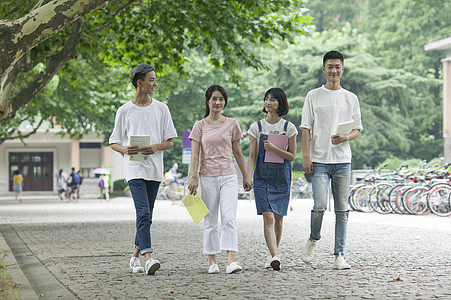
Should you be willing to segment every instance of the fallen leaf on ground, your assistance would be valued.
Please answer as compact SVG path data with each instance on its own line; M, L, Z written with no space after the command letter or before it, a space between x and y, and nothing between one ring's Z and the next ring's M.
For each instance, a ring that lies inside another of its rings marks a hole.
M398 281L399 282L403 281L403 279L401 279L398 275L398 278L393 278L394 281Z

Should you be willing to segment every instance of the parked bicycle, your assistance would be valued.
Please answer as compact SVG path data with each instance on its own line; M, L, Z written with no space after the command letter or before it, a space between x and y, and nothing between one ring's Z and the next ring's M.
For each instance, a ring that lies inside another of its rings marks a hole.
M442 168L437 166L427 167L425 160L415 168L410 168L407 166L403 166L391 172L388 175L380 176L380 170L370 170L364 177L359 179L351 189L348 201L353 210L364 212L369 212L374 211L378 213L385 214L395 213L404 214L423 215L431 212L439 216L447 216L451 215L451 163Z

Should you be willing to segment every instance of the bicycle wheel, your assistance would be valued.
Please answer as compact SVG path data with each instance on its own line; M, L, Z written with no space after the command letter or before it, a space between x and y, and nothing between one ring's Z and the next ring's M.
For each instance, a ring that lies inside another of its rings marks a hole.
M402 211L398 208L397 203L398 200L401 195L401 194L406 188L407 187L403 184L399 184L397 185L396 185L390 190L389 195L389 200L388 204L389 204L393 212L402 214Z
M426 214L430 212L427 202L427 194L428 188L423 186L415 187L406 190L403 195L403 202L404 206L408 212L412 214L421 215Z
M185 194L184 186L180 185L179 185L175 191L171 191L171 189L169 188L166 195L167 195L168 199L172 199L172 196L174 196L174 200L179 200L183 199L186 193Z
M405 202L405 195L406 191L407 191L413 187L407 187L404 189L402 189L396 198L396 205L399 211L404 214L415 214L409 210Z
M364 186L363 184L359 184L356 186L352 186L350 191L349 194L348 199L348 203L352 210L356 211L360 211L360 210L357 206L357 205L354 201L354 196L355 192L359 187Z
M444 217L451 215L451 204L450 200L451 196L450 197L451 191L451 185L444 183L440 183L434 185L428 190L427 201L429 208L431 212L439 216Z
M161 200L168 200L171 199L167 197L167 194L168 186L162 183L161 183L159 187L158 193L156 199Z
M370 205L372 206L374 211L381 214L387 214L392 212L392 210L388 202L389 202L389 193L392 188L392 185L388 183L377 183L373 188L370 193Z
M362 185L355 190L352 197L353 198L353 202L358 210L362 212L370 212L374 210L370 204L370 199L371 191L373 187L371 186L366 185Z

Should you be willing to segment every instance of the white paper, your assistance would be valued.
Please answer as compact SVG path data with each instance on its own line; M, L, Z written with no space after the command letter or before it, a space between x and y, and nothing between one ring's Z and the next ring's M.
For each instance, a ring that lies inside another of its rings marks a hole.
M131 136L130 139L130 145L133 146L143 147L151 145L150 144L150 136ZM135 155L129 155L130 161L148 161L148 155L144 155L141 153L139 153Z
M339 134L344 135L348 134L353 130L354 124L354 120L350 120L352 121L342 122L344 123L338 123L337 130L336 129L336 134L339 135Z

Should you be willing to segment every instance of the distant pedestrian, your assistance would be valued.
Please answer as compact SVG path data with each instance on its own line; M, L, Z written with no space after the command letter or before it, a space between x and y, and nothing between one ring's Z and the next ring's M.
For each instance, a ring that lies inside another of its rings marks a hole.
M153 275L160 267L160 261L151 258L152 248L150 227L152 223L153 208L160 184L163 180L163 151L173 147L173 138L177 137L177 133L173 123L171 115L167 105L151 97L157 85L154 67L148 64L142 63L133 68L130 73L130 79L136 90L135 97L117 109L114 128L109 140L112 149L124 154L126 179L132 195L136 212L136 225L135 246L133 254L130 260L130 266L133 272L144 272L149 275ZM131 145L130 141L132 137L150 139L150 144L143 146ZM139 259L140 254L144 256L146 261L144 270ZM142 153L142 160L131 159L131 155L135 156Z
M306 263L310 263L313 259L317 241L321 238L321 227L329 196L329 184L331 185L334 202L335 218L335 241L334 250L335 260L333 264L333 269L348 269L352 267L344 260L344 251L346 240L349 211L347 199L349 194L351 175L351 159L352 155L349 142L357 138L360 134L362 127L359 101L356 95L342 88L340 84L340 79L344 71L344 57L339 51L330 51L324 55L322 70L326 77L326 84L307 93L302 112L302 122L300 126L302 132L303 170L305 174L312 176L312 188L314 204L311 212L310 229L310 235L301 254L301 259ZM337 133L338 123L348 123L353 124L349 133Z
M219 273L219 268L215 256L222 251L227 251L227 261L226 273L233 273L241 271L241 266L234 260L238 249L238 238L236 222L236 217L238 197L238 184L237 171L233 163L232 152L243 175L243 186L246 191L250 190L251 186L246 174L246 167L240 144L242 133L237 121L222 115L222 111L227 104L227 95L224 88L214 84L208 88L205 94L206 111L204 119L197 121L194 125L190 135L192 152L191 163L191 177L188 188L191 194L196 194L199 183L199 175L201 184L201 194L209 213L204 219L203 253L209 256L209 274ZM219 211L221 215L221 237L219 232L218 223ZM198 175L199 157L201 150L200 172Z
M281 267L280 257L278 255L278 248L281 240L283 224L283 217L287 215L290 198L290 191L292 172L292 164L296 155L296 137L298 132L294 124L281 118L288 113L289 109L286 93L280 88L271 88L265 93L263 110L267 115L265 118L256 122L251 125L248 132L250 144L249 156L247 173L250 181L253 173L253 185L257 214L263 216L264 230L264 237L270 254L267 259L265 267L280 271ZM282 149L273 144L268 138L270 135L281 136L286 136L286 143ZM265 158L267 151L271 151L283 160L280 162L266 162Z
M178 178L179 178L183 175L180 173L178 173L178 164L174 163L172 167L167 173L167 180L169 183L169 193L171 198L172 204L173 205L175 205L175 201L177 197L179 182Z
M65 177L63 169L60 169L58 174L57 177L57 183L58 195L61 201L62 200L63 200L65 196L66 188L67 184L66 182L67 178Z
M75 172L75 168L72 168L68 179L67 180L67 184L66 201L69 202L71 198L72 198L74 202L77 202L78 196L78 190L81 180L80 176L78 172Z
M22 196L21 194L23 190L23 177L19 169L14 172L13 181L13 188L15 192L15 200L20 203L21 201L22 203Z
M99 185L98 183L100 190L100 198L101 200L105 198L108 203L109 199L109 176L106 174L101 174L99 178Z
M80 197L81 191L81 186L83 183L83 175L81 171L82 170L78 170L78 172L77 172L80 178L80 181L78 185L77 192L77 199L81 198Z

